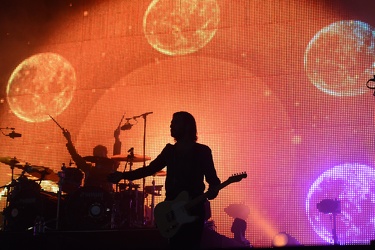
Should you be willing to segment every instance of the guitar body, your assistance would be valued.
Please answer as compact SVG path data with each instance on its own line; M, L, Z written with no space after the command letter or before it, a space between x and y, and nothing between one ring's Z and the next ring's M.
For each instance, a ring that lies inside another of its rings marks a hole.
M162 236L166 238L170 238L174 236L183 224L192 222L198 217L189 215L189 210L207 198L207 192L197 197L192 200L189 200L188 192L184 191L177 196L175 200L171 201L165 201L157 204L154 209L154 216L156 225L160 232ZM247 177L247 173L240 173L232 176L215 188L218 191L230 184L241 180Z
M171 201L166 201L159 203L155 206L154 212L155 218L155 223L163 237L170 238L174 236L183 224L193 222L196 218L196 216L190 216L186 210L185 207L189 200L188 192L181 192L176 198L175 200Z

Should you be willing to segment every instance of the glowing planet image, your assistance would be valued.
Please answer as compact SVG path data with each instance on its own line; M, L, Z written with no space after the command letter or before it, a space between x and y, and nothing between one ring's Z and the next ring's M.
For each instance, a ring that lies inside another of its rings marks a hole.
M56 116L62 113L69 105L73 97L73 92L76 88L76 78L75 71L71 64L60 55L53 53L41 53L29 57L19 64L13 72L8 82L6 91L8 103L12 112L21 119L28 122L42 122L50 119L49 115Z
M336 234L339 245L352 244L368 244L374 238L375 226L375 170L365 165L357 164L343 164L332 168L321 174L311 186L306 199L306 213L310 223L315 232L324 240L329 243L334 243L333 230L335 224L336 226ZM336 219L336 224L334 221L334 214Z
M153 0L145 13L143 20L143 31L149 43L153 48L166 55L183 55L195 52L205 46L213 38L216 33L220 17L220 10L216 0Z
M342 21L336 22L324 28L318 32L310 42L305 52L304 61L305 71L310 81L320 90L327 94L335 96L353 96L362 94L368 91L365 82L373 75L375 67L375 31L371 26L363 22L350 20L351 21Z

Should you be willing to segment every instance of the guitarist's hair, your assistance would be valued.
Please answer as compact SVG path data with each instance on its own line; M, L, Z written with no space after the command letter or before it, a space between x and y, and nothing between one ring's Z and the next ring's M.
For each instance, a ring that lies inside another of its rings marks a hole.
M178 111L180 112L176 112L173 114L173 118L180 119L182 119L185 125L185 130L187 134L188 138L189 138L194 141L196 141L198 140L197 133L197 128L195 118L189 113L185 111Z

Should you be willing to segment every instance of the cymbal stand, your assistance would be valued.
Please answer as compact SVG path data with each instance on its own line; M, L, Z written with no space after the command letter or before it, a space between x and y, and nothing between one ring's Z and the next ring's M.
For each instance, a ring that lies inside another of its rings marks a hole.
M154 226L154 215L155 199L155 176L153 176L152 185L153 189L152 190L151 208L150 221L150 225L153 226Z
M119 182L117 182L115 186L115 191L113 194L113 199L111 219L111 229L115 229L120 227L123 221L122 221L121 202L122 197L120 196L123 195L119 192L123 192L125 190L125 186L124 184L124 188L121 188ZM123 172L125 172L128 162L126 162L125 165ZM125 183L125 179L123 182Z
M56 230L59 230L60 213L61 199L62 187L65 177L65 172L66 168L65 163L62 163L61 171L58 172L59 181L58 184L58 193L57 191L58 196L57 203L56 220Z
M132 200L130 197L129 202L129 216L128 218L129 226L132 226L133 222L132 220L133 214L132 207L134 206L135 208L135 212L134 210L135 215L137 215L138 197L138 189L135 189L135 198L134 205ZM132 171L133 162L134 158L134 149L133 147L128 150L129 156L128 155L129 162L128 160L129 166L129 171ZM133 182L132 180L129 180L129 194L132 198L133 186L134 188Z
M11 192L9 188L14 186L16 181L15 182L14 175L15 162L16 160L14 156L14 161L10 164L11 170L11 181L9 185L3 186L6 187L6 195L5 193L6 201L5 206L3 210L4 211L9 205L9 197ZM3 231L6 226L6 216L3 216Z

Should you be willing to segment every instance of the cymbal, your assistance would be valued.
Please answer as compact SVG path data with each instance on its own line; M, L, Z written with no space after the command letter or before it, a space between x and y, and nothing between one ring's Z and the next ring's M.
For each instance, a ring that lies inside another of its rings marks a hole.
M83 158L83 159L89 162L102 164L107 165L113 165L115 162L111 159L106 157L92 156L86 156L84 157Z
M162 187L162 185L156 185L155 188L155 190L153 186L145 186L145 190L144 191L148 194L150 194L156 196L161 196L160 192Z
M144 158L143 155L138 154L134 154L134 157L132 157L129 155L115 155L111 157L111 159L119 161L136 162L141 162L151 160L151 157L145 156Z
M43 180L49 180L53 181L58 182L59 180L58 174L56 173L51 169L47 167L35 165L25 164L16 163L15 166L16 167L37 178Z
M47 167L39 166L32 165L31 167L32 171L28 173L31 175L41 179L42 180L49 180L54 182L58 182L59 181L59 177L58 174L51 169Z
M167 172L166 174L166 171L160 170L162 171L159 171L155 174L152 176L166 176Z
M24 171L25 173L30 174L30 175L39 179L44 180L59 181L59 178L57 173L56 173L51 169L47 167L42 166L32 165L28 163L21 162L17 159L14 157L0 157L0 162L1 162L8 165L13 166Z
M21 162L14 157L0 157L0 162L8 165L13 166L18 163L19 163Z

